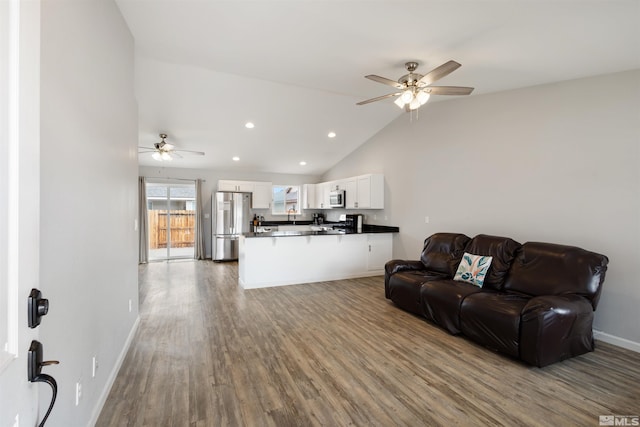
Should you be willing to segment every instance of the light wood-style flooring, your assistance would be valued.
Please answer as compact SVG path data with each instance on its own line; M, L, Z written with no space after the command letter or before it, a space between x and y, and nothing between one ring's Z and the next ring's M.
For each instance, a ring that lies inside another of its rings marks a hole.
M200 261L150 263L140 267L140 326L96 426L452 426L598 426L600 415L640 415L640 354L597 341L596 352L539 369L487 350L462 337L450 335L434 325L401 310L384 298L383 277L376 277L243 291L237 284L237 264Z

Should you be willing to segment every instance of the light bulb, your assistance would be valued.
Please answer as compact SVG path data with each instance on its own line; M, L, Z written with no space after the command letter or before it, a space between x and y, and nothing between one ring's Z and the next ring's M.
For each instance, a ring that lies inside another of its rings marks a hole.
M152 158L158 161L162 161L162 158L160 153L159 152L155 152L152 154Z
M430 96L429 94L424 91L419 91L417 95L417 100L419 101L420 105L423 105L429 100Z
M414 110L420 107L421 105L421 104L417 98L415 98L410 102L409 107L410 110Z
M404 103L410 103L414 98L414 96L411 90L406 90L401 96Z
M171 161L172 159L172 158L169 153L165 152L163 152L161 156L163 161Z
M404 108L405 103L402 98L402 96L399 96L394 102L400 109Z

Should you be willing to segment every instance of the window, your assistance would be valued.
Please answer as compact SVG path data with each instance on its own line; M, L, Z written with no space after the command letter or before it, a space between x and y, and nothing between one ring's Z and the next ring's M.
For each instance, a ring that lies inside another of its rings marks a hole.
M296 215L301 213L300 202L300 186L282 185L272 185L272 192L273 203L272 208L272 214L277 215L287 215L291 214Z

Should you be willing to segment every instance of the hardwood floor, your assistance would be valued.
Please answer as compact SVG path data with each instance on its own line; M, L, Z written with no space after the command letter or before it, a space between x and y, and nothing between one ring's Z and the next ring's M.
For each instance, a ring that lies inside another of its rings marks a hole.
M598 426L599 415L640 415L640 354L599 342L595 352L540 369L534 368L485 349L461 337L452 336L432 324L399 309L384 298L383 277L376 277L243 291L237 284L237 263L218 264L209 261L156 262L140 267L141 319L137 335L119 373L96 426L419 426L423 425Z

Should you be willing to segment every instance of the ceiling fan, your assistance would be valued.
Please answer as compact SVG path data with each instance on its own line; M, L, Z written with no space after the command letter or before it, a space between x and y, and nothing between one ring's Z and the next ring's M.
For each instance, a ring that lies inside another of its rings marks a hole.
M375 75L367 75L365 78L394 87L399 90L397 92L385 95L359 102L357 105L363 105L396 96L398 97L394 103L407 111L415 110L426 103L431 95L468 95L475 89L471 87L445 86L431 86L432 83L446 76L461 66L457 61L450 60L424 75L415 72L419 64L413 61L405 63L408 74L401 77L396 81L383 77Z
M167 138L167 134L161 133L160 135L161 141L154 144L154 147L139 147L140 150L139 153L152 153L152 158L158 161L171 161L175 155L175 157L182 158L180 153L184 153L194 155L204 156L205 152L186 150L176 150L174 145L168 143L164 140Z

